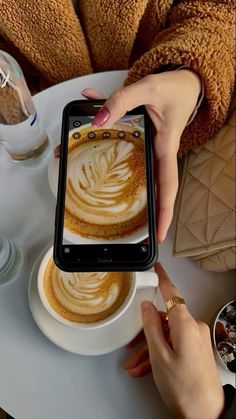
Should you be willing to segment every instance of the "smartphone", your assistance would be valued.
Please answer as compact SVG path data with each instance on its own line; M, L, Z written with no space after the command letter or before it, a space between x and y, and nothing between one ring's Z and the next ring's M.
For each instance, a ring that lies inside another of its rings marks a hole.
M104 100L79 100L68 103L63 112L60 161L55 226L54 253L54 261L61 270L74 272L139 271L150 269L157 259L154 183L152 148L151 121L147 112L143 106L133 109L113 125L99 128L92 126L91 122L98 111L103 106Z

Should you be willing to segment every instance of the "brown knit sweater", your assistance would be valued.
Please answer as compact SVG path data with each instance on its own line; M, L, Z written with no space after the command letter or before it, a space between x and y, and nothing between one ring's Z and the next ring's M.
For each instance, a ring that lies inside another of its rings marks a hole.
M151 73L162 71L170 64L186 65L199 73L205 84L205 98L192 123L185 129L181 140L180 153L201 143L212 137L225 121L234 85L234 19L233 0L182 0L177 1L167 0L78 0L76 13L71 0L0 0L0 48L11 53L19 62L25 72L28 83L38 89L75 77L94 72L119 69L130 69L126 83L131 83Z

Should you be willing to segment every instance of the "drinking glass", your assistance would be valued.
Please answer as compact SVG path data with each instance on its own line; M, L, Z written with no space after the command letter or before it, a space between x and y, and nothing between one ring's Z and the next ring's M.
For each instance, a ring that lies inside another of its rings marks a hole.
M18 275L22 268L23 264L23 254L20 248L10 239L4 235L0 233L0 285L4 284L14 279Z
M47 135L39 122L39 118L30 93L28 88L22 71L15 59L4 51L0 51L0 141L13 161L19 164L28 165L34 164L40 161L41 162L44 157L49 155L49 141Z

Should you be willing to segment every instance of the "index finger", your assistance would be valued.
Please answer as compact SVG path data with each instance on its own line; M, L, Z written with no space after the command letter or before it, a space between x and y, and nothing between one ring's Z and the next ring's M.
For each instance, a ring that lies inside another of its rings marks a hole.
M170 279L167 273L159 261L155 266L155 270L158 275L159 281L159 286L163 299L165 302L177 296L181 297L181 296L177 288ZM168 313L168 321L170 328L173 323L174 320L179 313L185 313L185 314L189 313L185 304L180 304L182 305L174 306Z
M172 219L175 200L177 192L178 186L178 179L177 156L177 152L169 152L164 154L163 156L159 157L159 151L157 146L156 148L156 153L158 160L157 167L158 175L157 179L158 193L158 223L157 234L158 242L162 242L165 238L170 224ZM165 141L165 138L162 140Z
M170 279L167 273L163 267L160 262L157 262L155 266L155 270L158 275L159 281L159 287L164 301L166 301L175 297L176 296L180 296L180 294L177 288Z
M146 87L148 86L146 77L134 83L127 86L121 88L112 93L106 101L101 109L100 109L92 122L92 124L99 127L102 126L111 125L118 121L122 117L129 111L141 105L145 105L149 103L152 97L150 90Z

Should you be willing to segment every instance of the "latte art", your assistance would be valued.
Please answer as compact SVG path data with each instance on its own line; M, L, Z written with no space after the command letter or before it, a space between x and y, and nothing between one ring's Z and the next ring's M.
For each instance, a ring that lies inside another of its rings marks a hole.
M134 199L129 199L123 200L122 197L129 188L133 174L132 167L130 167L128 160L134 149L134 145L125 141L113 140L112 143L105 140L93 143L93 148L97 150L91 156L91 146L88 142L73 150L70 154L68 161L68 170L67 205L73 209L73 214L79 218L91 223L105 224L110 224L114 216L116 221L118 223L131 218L136 215L145 203L145 192L144 187L140 190L139 195Z
M135 140L128 131L124 140L117 138L117 130L110 130L111 138L105 140L102 136L103 130L96 130L96 140L89 141L82 129L80 139L76 141L72 137L69 141L67 173L67 181L65 207L65 227L71 231L85 237L94 237L111 239L124 236L146 225L147 221L147 203L145 177L144 148L144 139Z
M130 289L132 274L123 272L109 273L105 272L81 273L69 273L60 271L56 266L51 258L46 268L44 278L44 291L50 305L59 315L66 319L74 322L87 323L96 322L105 318L112 314L122 305L126 298Z
M57 276L53 278L53 288L57 299L65 308L74 313L87 314L98 313L106 310L114 304L118 297L119 293L119 285L115 282L111 283L107 283L107 273L68 273L59 271Z

